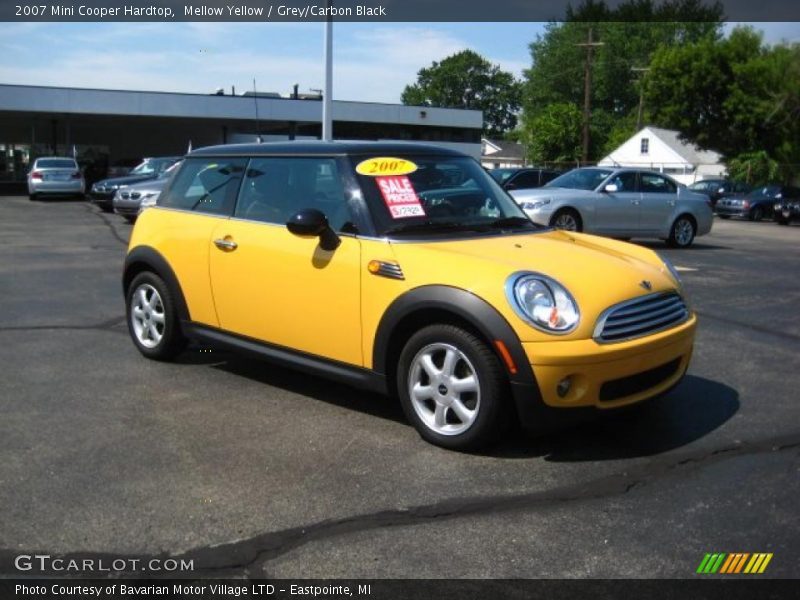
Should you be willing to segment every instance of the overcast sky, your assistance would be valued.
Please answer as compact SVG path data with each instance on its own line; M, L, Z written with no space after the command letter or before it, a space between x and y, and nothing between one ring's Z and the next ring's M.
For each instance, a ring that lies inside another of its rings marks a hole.
M209 93L222 86L228 94L234 85L238 94L250 88L255 77L259 91L290 92L293 84L298 82L301 92L323 87L322 56L323 23L0 23L0 83L96 88ZM545 30L543 23L448 23L380 24L340 23L334 24L334 99L398 103L403 87L414 81L418 70L459 50L471 48L518 76L531 63L527 45ZM757 23L768 42L800 41L800 23Z

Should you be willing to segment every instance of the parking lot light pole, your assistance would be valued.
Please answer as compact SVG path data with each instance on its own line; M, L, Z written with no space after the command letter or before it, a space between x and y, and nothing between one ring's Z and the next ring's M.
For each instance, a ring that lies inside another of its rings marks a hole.
M332 116L331 112L332 90L332 19L329 12L325 22L324 45L325 73L325 82L323 94L322 119L322 141L332 141ZM330 9L330 0L326 4Z

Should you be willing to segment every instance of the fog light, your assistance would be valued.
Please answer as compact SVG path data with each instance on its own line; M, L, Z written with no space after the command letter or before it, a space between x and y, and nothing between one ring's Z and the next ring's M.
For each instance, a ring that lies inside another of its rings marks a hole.
M560 381L557 386L556 390L559 397L562 398L566 396L569 392L571 385L572 381L571 376L567 376Z

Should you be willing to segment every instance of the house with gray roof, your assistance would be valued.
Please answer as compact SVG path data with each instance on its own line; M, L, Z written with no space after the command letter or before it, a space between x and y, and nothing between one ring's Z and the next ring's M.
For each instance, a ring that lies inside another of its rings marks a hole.
M635 134L615 150L598 162L598 166L619 166L651 169L665 173L682 183L689 184L700 180L724 176L726 168L719 153L711 150L703 150L696 146L680 139L680 132L654 127L648 125Z

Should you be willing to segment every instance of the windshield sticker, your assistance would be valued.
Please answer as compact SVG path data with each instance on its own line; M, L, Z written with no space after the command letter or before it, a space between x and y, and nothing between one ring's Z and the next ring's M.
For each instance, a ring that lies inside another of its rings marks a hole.
M425 212L413 187L409 178L405 175L398 176L388 176L376 177L376 181L384 201L393 219L425 216Z
M358 174L374 177L394 175L405 175L413 172L417 170L417 165L409 160L399 158L387 157L378 157L365 160L361 162L355 167Z

